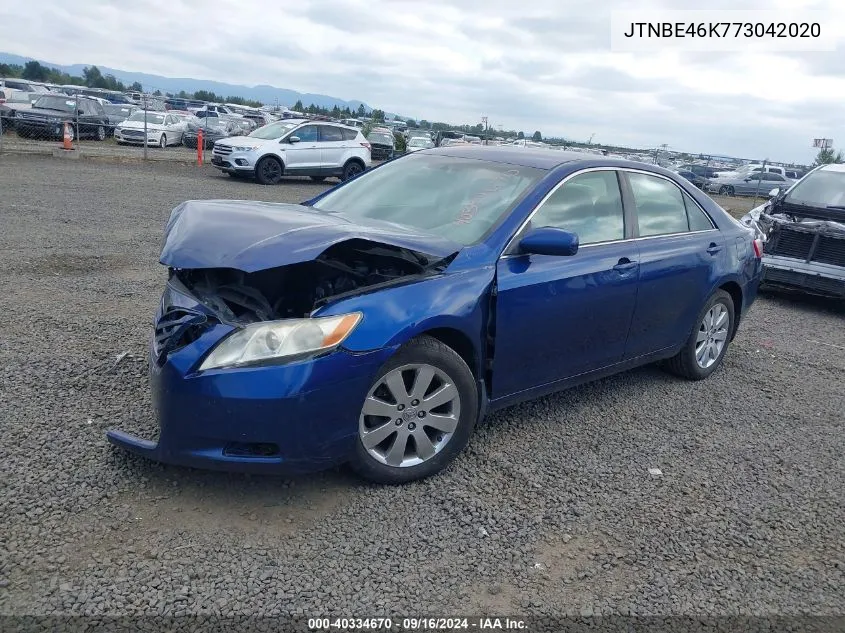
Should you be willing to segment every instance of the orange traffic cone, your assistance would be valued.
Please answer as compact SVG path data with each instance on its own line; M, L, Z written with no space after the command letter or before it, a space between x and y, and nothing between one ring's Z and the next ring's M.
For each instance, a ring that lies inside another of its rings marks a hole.
M66 122L64 123L63 142L63 146L62 146L64 150L73 150L71 139L69 124Z

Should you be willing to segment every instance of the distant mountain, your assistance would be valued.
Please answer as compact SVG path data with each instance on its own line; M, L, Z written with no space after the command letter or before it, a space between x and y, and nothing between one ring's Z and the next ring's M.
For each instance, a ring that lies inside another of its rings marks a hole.
M327 95L304 93L268 85L249 86L189 78L173 78L150 74L126 71L93 64L81 64L63 65L38 59L41 64L75 76L82 76L83 67L97 65L103 75L110 74L128 86L137 81L148 91L159 90L164 93L177 93L182 90L191 93L201 90L211 91L218 95L229 96L237 96L247 99L259 101L266 104L275 104L277 100L279 105L291 107L300 99L305 106L312 104L322 107L333 108L336 104L339 108L348 107L354 112L362 104L367 112L373 109L368 105L358 100L347 101ZM22 65L34 59L0 51L0 63Z

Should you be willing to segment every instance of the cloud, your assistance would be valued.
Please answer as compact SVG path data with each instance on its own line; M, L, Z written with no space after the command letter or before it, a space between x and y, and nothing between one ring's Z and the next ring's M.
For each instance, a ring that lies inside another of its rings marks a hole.
M845 140L841 105L845 99L845 40L840 33L837 52L755 53L654 51L649 53L621 53L610 50L610 15L616 10L688 9L688 0L611 0L589 3L572 0L536 0L520 3L509 0L426 0L317 0L280 4L257 0L139 0L117 4L110 0L40 0L37 20L24 3L7 3L0 11L0 49L63 64L83 63L174 77L185 77L248 85L260 84L363 101L385 110L434 121L475 124L484 115L495 125L582 140L595 133L595 141L651 147L664 143L688 151L807 162L812 159L811 138L822 136ZM845 6L834 0L709 0L708 11L744 10L825 11L825 31L845 22Z

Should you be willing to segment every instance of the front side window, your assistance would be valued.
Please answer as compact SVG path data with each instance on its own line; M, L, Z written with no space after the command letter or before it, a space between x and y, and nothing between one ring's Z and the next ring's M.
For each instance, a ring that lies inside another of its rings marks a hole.
M680 188L668 180L650 175L639 173L628 173L628 177L632 190L638 218L639 235L643 237L686 232L689 230L686 209Z
M306 125L294 131L292 135L298 137L301 142L317 142L319 139L319 135L317 126L311 125Z
M581 245L624 239L624 215L617 173L613 171L596 171L578 175L572 178L554 192L542 205L533 216L530 224L531 228L550 227L563 229L577 234Z

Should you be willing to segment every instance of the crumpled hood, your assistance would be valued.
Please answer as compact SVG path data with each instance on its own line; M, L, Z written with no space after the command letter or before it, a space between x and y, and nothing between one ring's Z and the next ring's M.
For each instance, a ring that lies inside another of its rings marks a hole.
M338 214L313 209L303 205L224 200L196 200L182 203L173 210L166 227L160 262L170 267L186 269L207 268L229 268L251 272L312 260L332 245L351 239L361 239L411 250L425 254L435 260L454 254L463 247L447 239L408 227L384 222L353 222Z

